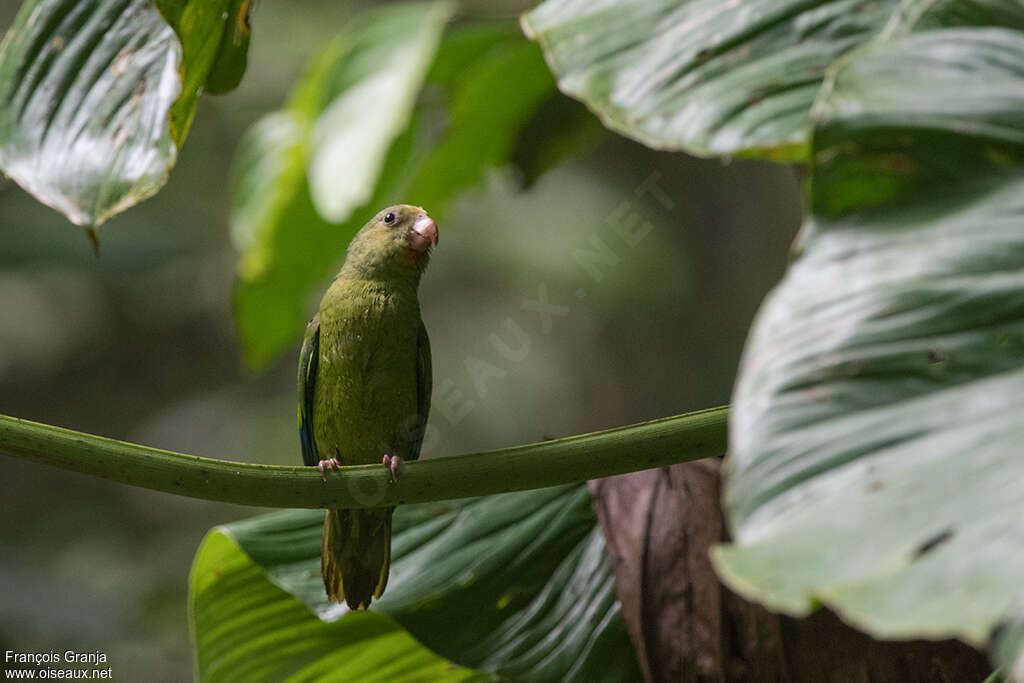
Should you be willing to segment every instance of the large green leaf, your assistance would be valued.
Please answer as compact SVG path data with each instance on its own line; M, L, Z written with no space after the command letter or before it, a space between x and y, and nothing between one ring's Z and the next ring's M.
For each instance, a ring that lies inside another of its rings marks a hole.
M179 70L182 83L181 93L169 112L169 124L175 145L182 145L195 112L199 95L203 91L218 93L230 91L239 83L246 67L248 45L250 36L249 15L251 6L249 0L153 0L165 20L173 27L181 45L182 59Z
M612 129L655 148L684 150L701 155L738 154L785 159L804 158L809 130L809 112L827 67L841 55L874 36L885 24L898 3L894 0L653 0L548 0L522 18L525 32L540 42L563 91L585 102Z
M173 33L149 0L30 0L24 3L0 50L0 167L41 201L64 213L73 223L96 226L123 209L153 194L164 182L177 154L167 126L167 112L181 90L177 72L180 47Z
M624 681L638 679L639 673L614 590L614 580L585 486L570 486L443 503L401 506L395 514L391 577L384 597L375 603L369 617L387 615L434 652L458 664L505 677L533 681ZM377 634L361 634L353 629L366 625L366 615L326 602L318 566L323 512L287 511L243 521L213 530L200 548L193 571L190 598L199 671L207 673L245 659L248 652L266 645L245 633L273 631L282 642L305 643L304 627L319 638L296 655L296 662L309 667L321 656L337 663L336 650L350 651L356 638L364 639L368 660L388 661L388 650L378 647ZM336 680L360 680L358 669L338 668ZM399 639L395 631L385 631L389 638ZM308 618L320 624L308 627Z
M418 90L424 75L405 66L384 62L381 73L375 75L373 58L382 46L394 42L385 36L408 35L415 26L413 44L435 45L451 7L444 1L431 4L398 5L366 12L316 57L295 89L286 108L261 120L247 133L241 144L233 176L231 228L236 247L242 252L234 300L236 323L249 367L262 368L302 331L310 291L323 282L366 217L352 212L366 204L383 204L410 155L411 131L401 131L395 140L396 125L373 127L359 147L375 157L369 168L360 160L353 160L371 176L356 178L339 166L335 180L339 187L356 183L346 191L350 201L346 208L334 204L333 211L347 220L335 224L325 219L315 205L310 180L316 143L331 136L321 117L355 83L393 81L397 73L405 79L399 90ZM403 121L411 115L413 104L402 97L392 102L384 95L366 101L367 108L398 107ZM324 173L327 156L320 155L320 178L325 193L329 179ZM345 128L335 114L331 124ZM363 196L368 189L373 193L369 201ZM380 154L384 154L382 167L377 168ZM363 41L354 41L351 36L365 36Z
M487 23L456 30L437 43L448 5L400 5L366 13L313 63L285 109L258 123L242 143L235 172L232 224L236 245L242 252L235 301L236 322L249 366L262 368L304 329L308 302L342 260L347 243L372 212L390 203L407 202L425 206L435 218L441 218L452 197L479 181L486 169L506 163L520 145L519 134L528 119L554 91L554 83L536 47L525 41L510 22ZM414 33L412 26L423 35L412 43L420 47L381 57L384 36ZM372 93L383 84L399 82L387 95Z
M446 130L432 150L418 163L406 190L411 202L428 207L435 215L442 215L450 199L459 191L471 187L479 181L485 169L499 166L508 160L516 143L520 129L555 88L537 47L515 36L505 35L464 63L447 84L450 96L447 106ZM452 54L458 46L453 44L439 59L454 58ZM471 31L453 40L467 42L475 38ZM431 82L440 83L445 75L435 71ZM461 52L464 59L473 52Z
M155 193L164 184L195 111L198 90L213 69L231 0L212 2L159 1L174 26L168 25L150 0L26 0L0 48L0 167L41 201L65 214L74 223L93 227ZM236 78L244 68L244 44L231 49ZM175 29L185 42L184 58ZM237 55L240 49L243 57L239 68Z
M735 589L774 608L801 616L823 602L853 624L883 638L957 637L980 648L987 645L993 630L1024 597L1024 421L1018 405L1024 384L1024 32L999 28L931 30L863 48L838 64L817 108L809 216L798 244L799 256L760 312L746 349L734 398L726 505L736 544L716 550L719 574Z
M347 619L327 624L308 611L305 605L270 581L230 535L215 530L206 537L194 562L190 580L189 614L194 643L196 680L205 682L292 681L338 681L422 683L486 680L484 675L452 665L423 647L389 617L373 612L354 614Z
M314 202L323 218L335 222L343 221L371 198L392 142L409 124L420 87L436 52L440 37L452 10L448 3L436 2L431 4L395 6L362 15L345 34L345 46L323 75L325 88L317 94L322 105L311 131L308 176Z

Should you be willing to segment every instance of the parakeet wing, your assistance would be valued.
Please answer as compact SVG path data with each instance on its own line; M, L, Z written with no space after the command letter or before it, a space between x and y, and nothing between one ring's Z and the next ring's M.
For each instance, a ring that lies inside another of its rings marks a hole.
M432 387L432 368L430 344L428 335L425 327L421 320L419 328L417 348L417 395L418 421L416 433L410 451L410 459L415 459L419 457L430 407Z
M319 357L320 317L318 313L308 324L301 349L298 376L298 406L300 438L304 465L313 466L318 464L319 458L314 435L313 419L314 409L314 399Z

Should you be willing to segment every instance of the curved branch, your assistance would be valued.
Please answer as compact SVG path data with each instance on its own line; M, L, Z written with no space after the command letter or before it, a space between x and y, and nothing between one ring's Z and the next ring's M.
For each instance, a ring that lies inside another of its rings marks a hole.
M0 453L127 484L190 497L264 507L314 508L333 507L360 508L478 496L565 484L721 455L725 452L727 406L599 432L497 450L405 463L398 484L390 484L383 465L351 466L329 474L325 483L316 468L260 465L203 458L142 446L0 415Z

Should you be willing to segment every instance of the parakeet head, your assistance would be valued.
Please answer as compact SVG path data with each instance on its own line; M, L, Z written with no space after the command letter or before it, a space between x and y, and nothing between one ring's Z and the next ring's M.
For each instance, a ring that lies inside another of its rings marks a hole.
M344 270L355 270L363 278L417 277L426 267L431 249L438 244L439 236L437 226L422 207L407 205L395 205L382 210L360 230L350 243Z

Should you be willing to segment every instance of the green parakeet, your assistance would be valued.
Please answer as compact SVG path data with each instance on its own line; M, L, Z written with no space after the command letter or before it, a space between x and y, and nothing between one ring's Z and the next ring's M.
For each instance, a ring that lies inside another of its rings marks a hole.
M383 462L396 482L401 461L418 458L432 394L429 337L421 320L417 289L432 248L439 242L437 226L421 207L398 205L382 210L357 233L350 243L345 263L321 300L319 311L308 325L301 351L298 375L299 427L304 464L319 467L322 474L341 466ZM351 609L364 609L384 592L389 572L392 507L353 510L329 509L325 516L321 568L328 599L345 600Z

